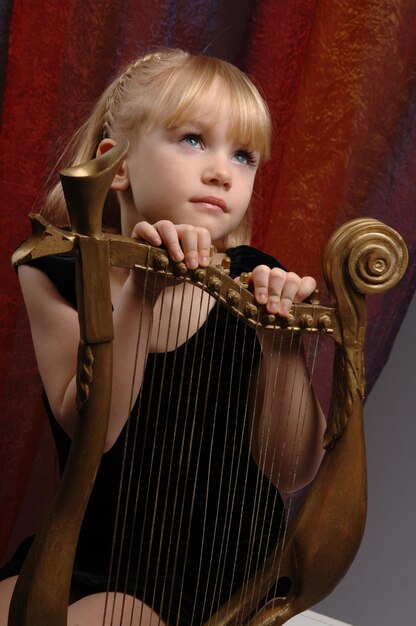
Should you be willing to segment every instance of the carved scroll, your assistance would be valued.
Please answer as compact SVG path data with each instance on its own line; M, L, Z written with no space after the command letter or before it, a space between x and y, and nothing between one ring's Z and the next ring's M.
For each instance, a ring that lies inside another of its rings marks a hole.
M363 346L366 326L365 294L390 288L401 278L407 263L407 251L402 239L394 230L373 219L358 219L342 226L331 239L325 252L324 269L332 300L331 306L305 303L294 305L288 320L269 315L246 288L237 288L224 267L210 266L192 271L171 261L163 250L127 238L101 233L101 216L105 195L128 146L121 146L94 161L63 173L63 181L72 227L70 232L53 227L38 216L32 216L32 235L14 254L13 263L17 265L45 255L74 251L78 258L78 297L81 334L78 374L78 392L82 426L74 441L59 493L43 529L39 534L21 573L12 602L9 626L65 626L72 567L79 530L102 452L106 433L109 398L102 390L110 390L112 322L108 275L108 266L137 267L193 284L210 294L251 327L329 336L335 340L334 389L325 441L326 454L306 500L279 547L280 560L269 558L261 576L254 575L247 587L234 595L230 602L207 622L206 626L227 626L247 624L253 626L280 625L325 597L345 574L358 549L364 528L366 512L366 476L362 413L364 390ZM285 578L290 581L288 594L258 607L251 598L265 598L272 579ZM103 275L107 276L103 290Z

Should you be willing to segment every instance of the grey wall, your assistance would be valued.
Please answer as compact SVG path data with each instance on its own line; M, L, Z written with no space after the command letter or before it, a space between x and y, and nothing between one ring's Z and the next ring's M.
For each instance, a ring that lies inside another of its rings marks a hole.
M365 419L369 488L369 500L368 523L361 548L348 574L331 596L313 608L318 612L346 622L354 626L414 626L416 621L416 400L415 358L416 354L416 297L414 297L395 343L389 360L371 393L365 406Z

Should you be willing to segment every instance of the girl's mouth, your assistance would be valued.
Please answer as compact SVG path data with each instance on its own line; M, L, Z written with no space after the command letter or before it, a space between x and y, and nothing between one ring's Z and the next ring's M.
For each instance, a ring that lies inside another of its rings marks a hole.
M226 203L222 199L212 196L206 196L208 197L195 198L190 201L193 203L198 204L202 204L207 206L207 208L212 208L215 210L220 210L225 213L229 212Z

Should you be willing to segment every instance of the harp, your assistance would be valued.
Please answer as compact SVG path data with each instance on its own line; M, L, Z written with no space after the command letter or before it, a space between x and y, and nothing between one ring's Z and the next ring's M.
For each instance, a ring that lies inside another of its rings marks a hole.
M110 289L108 270L110 265L127 268L140 268L151 276L167 277L178 284L191 284L210 295L231 315L243 321L246 327L289 335L301 333L310 337L328 336L335 345L333 391L324 442L325 456L301 508L282 534L273 551L221 607L210 616L204 626L279 626L324 598L342 578L357 552L365 525L366 507L366 476L362 413L364 390L363 348L366 324L365 294L381 292L394 286L404 273L407 263L407 249L400 235L377 220L366 218L354 220L339 228L328 243L324 258L324 273L332 301L329 307L317 302L295 304L287 321L269 315L254 300L250 292L227 275L226 268L213 265L190 272L184 264L173 264L163 250L126 238L101 233L102 207L117 168L125 156L127 147L121 144L98 159L62 172L61 178L72 226L71 232L53 227L38 216L32 216L32 235L13 255L13 264L18 265L46 255L73 252L77 255L77 294L81 336L78 361L78 399L82 425L74 440L59 492L43 528L38 534L20 574L12 601L9 618L9 626L65 626L73 565L79 532L104 448L110 399L109 377L113 334ZM270 597L270 588L278 581L285 583L285 591Z

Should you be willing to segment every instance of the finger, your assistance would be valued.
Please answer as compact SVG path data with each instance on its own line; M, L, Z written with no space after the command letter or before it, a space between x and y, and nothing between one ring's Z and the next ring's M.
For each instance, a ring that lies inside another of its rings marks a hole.
M315 291L316 287L316 280L312 277L306 276L301 278L301 283L297 293L294 300L297 303L302 301L309 296Z
M184 255L176 226L171 222L167 220L162 220L153 225L157 230L168 253L173 260L177 262L184 260Z
M210 261L210 254L212 241L210 232L205 228L197 228L198 243L199 259L199 265L204 267L208 265Z
M271 313L276 313L280 312L282 294L286 283L287 277L287 272L280 268L271 268L269 277L268 294L268 298L266 306L267 310Z
M131 236L134 238L142 239L155 246L159 246L162 244L162 240L156 228L148 222L143 221L136 224L133 229Z
M282 290L280 304L278 309L278 313L283 316L287 316L291 308L295 298L297 294L301 284L301 278L296 274L292 272L288 272L286 275L286 279Z
M283 277L279 277L279 273L274 273L273 290L273 297L271 301L269 298L269 289L270 277L272 273L271 269L265 265L258 265L253 271L250 278L253 286L254 296L259 304L263 304L267 305L269 312L272 313L278 306L280 299L280 294L284 281ZM281 284L279 288L279 280Z
M185 263L189 269L196 269L198 266L199 255L198 257L198 236L197 229L190 225L178 225L176 226L182 250L183 250Z

